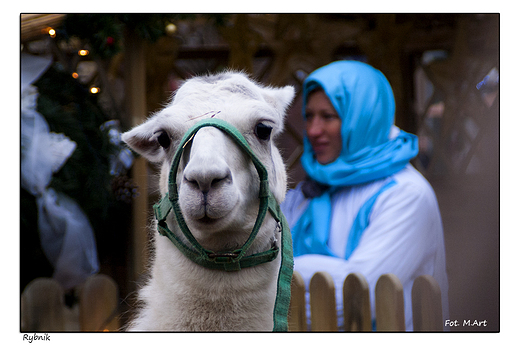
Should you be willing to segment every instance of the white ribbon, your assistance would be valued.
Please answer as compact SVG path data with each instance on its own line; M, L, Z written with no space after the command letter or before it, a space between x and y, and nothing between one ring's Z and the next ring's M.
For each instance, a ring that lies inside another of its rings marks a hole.
M99 270L99 265L93 231L88 219L77 203L63 194L59 193L48 187L52 179L52 175L60 169L75 150L77 144L64 135L49 132L49 127L43 116L36 111L38 93L37 88L31 84L43 74L53 60L23 54L22 60L21 145L21 186L35 196L38 209L38 224L40 239L44 253L54 268L53 276L66 290L83 282L86 278Z

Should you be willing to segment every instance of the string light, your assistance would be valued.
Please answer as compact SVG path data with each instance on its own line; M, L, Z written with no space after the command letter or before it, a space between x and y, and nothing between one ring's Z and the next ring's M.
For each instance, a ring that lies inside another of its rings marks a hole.
M94 86L90 88L90 92L93 94L96 94L100 92L100 88Z
M48 27L44 29L42 29L42 32L47 33L51 38L55 38L56 37L56 33L55 29L51 28L52 27Z
M172 35L177 31L177 29L176 25L172 23L168 23L165 28L166 33L171 36Z
M78 55L83 56L87 56L89 53L89 51L85 49L80 50L78 51Z
M76 79L79 77L78 73L77 72L73 72L72 75L73 78Z

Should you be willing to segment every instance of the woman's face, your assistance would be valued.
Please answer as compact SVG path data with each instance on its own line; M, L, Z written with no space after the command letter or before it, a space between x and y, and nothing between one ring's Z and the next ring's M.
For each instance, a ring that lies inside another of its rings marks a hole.
M325 93L321 89L311 93L308 97L305 112L307 136L314 151L316 159L320 164L327 164L332 162L338 158L341 152L342 147L341 128L341 120Z

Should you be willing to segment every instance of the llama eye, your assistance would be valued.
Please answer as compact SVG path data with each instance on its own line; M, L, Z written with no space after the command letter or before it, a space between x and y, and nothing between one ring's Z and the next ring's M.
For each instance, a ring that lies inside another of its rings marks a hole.
M264 124L262 123L260 123L256 125L255 129L255 133L258 138L262 140L268 140L270 137L272 131L272 127Z
M169 135L165 132L163 131L157 138L158 143L165 149L169 147L171 142Z

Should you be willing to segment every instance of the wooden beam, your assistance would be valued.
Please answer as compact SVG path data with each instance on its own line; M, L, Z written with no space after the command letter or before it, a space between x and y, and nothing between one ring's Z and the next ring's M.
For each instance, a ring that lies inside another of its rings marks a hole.
M146 118L147 113L146 98L146 83L145 42L137 35L131 32L127 32L125 38L125 78L127 115L126 126L133 127L143 122ZM145 270L147 259L147 249L146 245L148 241L147 235L148 213L148 172L146 159L139 157L134 161L132 168L132 176L139 189L139 195L134 199L132 207L132 235L131 233L132 251L129 275L129 282L136 282Z
M49 27L56 27L60 25L66 16L67 15L61 14L21 14L20 20L21 32L21 42L24 42L41 38L46 33L45 29Z

